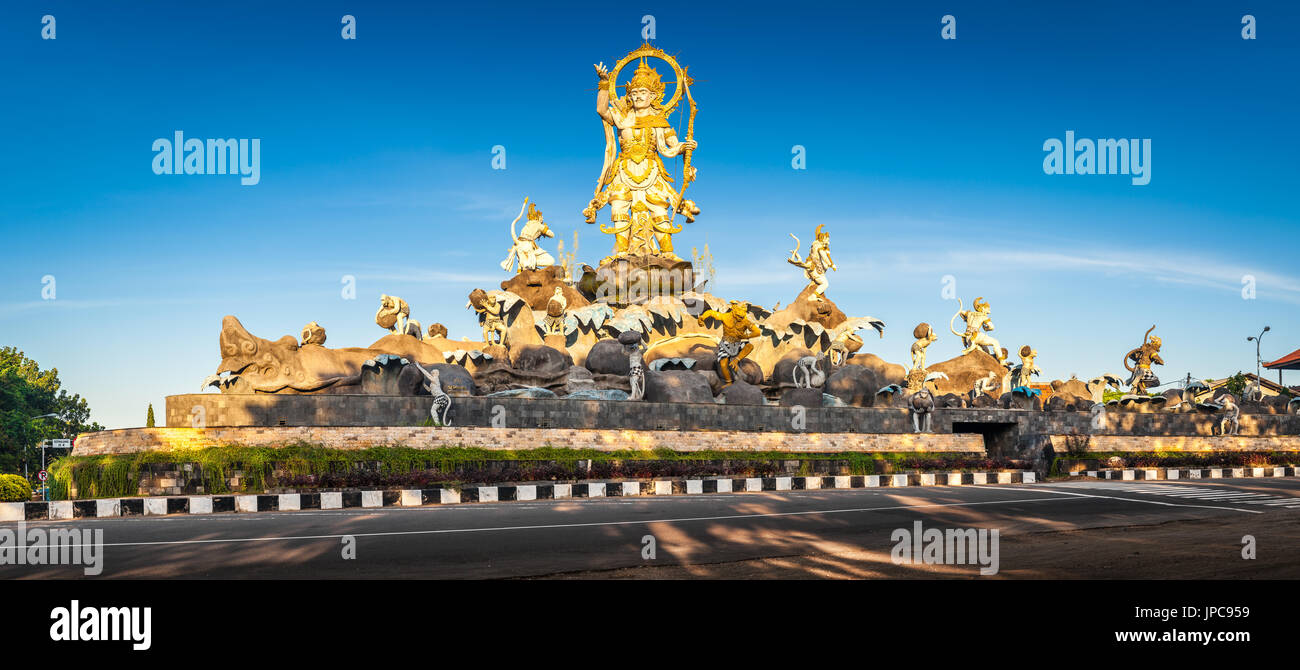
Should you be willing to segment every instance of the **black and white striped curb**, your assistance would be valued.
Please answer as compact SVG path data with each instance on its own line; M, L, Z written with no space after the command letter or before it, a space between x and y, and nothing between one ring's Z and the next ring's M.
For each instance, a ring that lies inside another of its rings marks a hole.
M1210 468L1149 468L1093 470L1068 473L1072 477L1080 477L1127 481L1158 480L1182 480L1232 478L1268 478L1300 476L1300 468L1291 466L1269 466L1263 467Z
M968 472L830 476L797 476L754 478L720 478L642 481L525 484L492 486L440 487L420 489L271 494L202 495L167 497L140 497L70 501L0 503L0 521L89 518L235 512L239 513L317 509L373 508L578 498L687 495L804 490L923 486L1034 483L1037 477L1033 471Z

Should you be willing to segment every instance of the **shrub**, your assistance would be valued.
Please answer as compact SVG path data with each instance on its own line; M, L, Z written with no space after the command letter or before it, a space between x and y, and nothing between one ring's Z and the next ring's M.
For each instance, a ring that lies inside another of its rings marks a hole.
M0 474L0 502L23 502L30 501L32 496L32 488L29 482L23 477L19 475L9 474Z

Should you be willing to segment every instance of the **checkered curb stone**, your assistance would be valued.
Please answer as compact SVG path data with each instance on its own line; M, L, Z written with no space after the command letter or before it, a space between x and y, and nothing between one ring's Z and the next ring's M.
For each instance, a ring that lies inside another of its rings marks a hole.
M1265 467L1205 468L1146 468L1089 470L1069 473L1070 477L1090 478L1126 481L1181 480L1232 478L1271 478L1300 476L1300 467L1286 466L1269 466Z
M1005 471L833 476L787 476L752 478L717 478L612 482L548 483L415 489L269 494L248 494L141 497L69 501L0 503L0 521L151 516L178 514L202 514L396 507L584 498L755 493L753 492L929 486L985 485L1037 482L1034 471Z

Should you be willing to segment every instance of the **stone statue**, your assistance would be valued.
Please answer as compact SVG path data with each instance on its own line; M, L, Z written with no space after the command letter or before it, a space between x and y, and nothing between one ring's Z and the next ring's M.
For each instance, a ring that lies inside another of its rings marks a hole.
M1222 406L1223 416L1220 421L1220 435L1238 435L1240 426L1239 422L1240 412L1240 408L1236 403L1234 397L1230 394L1224 394L1215 399L1216 403Z
M546 335L564 335L566 328L566 318L567 302L561 286L556 286L552 297L548 300L543 328Z
M598 211L607 204L611 207L611 227L600 226L601 232L615 235L614 254L605 261L630 256L658 256L674 261L682 260L673 253L672 235L682 230L672 222L675 214L682 213L689 224L700 211L694 202L682 198L687 186L694 180L695 170L691 165L691 154L698 144L692 139L695 107L690 91L691 79L672 57L647 43L619 61L611 72L601 63L594 66L599 77L596 107L605 131L606 142L603 165L593 198L583 213L587 223L596 223ZM668 120L684 92L691 106L685 140L680 140ZM675 72L677 85L671 100L664 102L665 86L659 73L645 62L647 58L656 58L669 64ZM673 158L679 155L684 157L681 191L675 190L661 157ZM623 67L639 59L635 72L625 87L625 96L617 96L617 78Z
M442 323L434 323L429 326L427 330L427 339L431 339L441 337L446 338L448 334L447 328Z
M639 339L632 345L625 345L625 349L628 351L630 391L629 400L640 400L644 399L646 371L643 355L645 348Z
M812 301L818 301L822 300L829 283L826 277L826 272L838 270L829 253L829 233L822 231L823 224L816 227L814 240L811 244L806 258L800 258L799 253L800 242L798 238L791 234L796 243L795 248L791 250L790 257L786 260L791 264L803 269L805 276L810 282L809 287L813 289L808 299Z
M303 327L301 338L301 344L305 346L309 344L324 345L326 340L326 331L316 322L314 321Z
M819 364L825 357L824 355L800 357L792 370L792 380L796 388L811 388L824 386L826 374Z
M1019 351L1021 362L1011 369L1012 383L1012 387L1030 387L1032 375L1040 375L1041 371L1035 364L1035 359L1037 355L1037 351L1032 349L1029 345L1023 345Z
M912 370L926 370L926 349L938 339L937 335L929 324L924 322L917 325L914 329L913 335L916 341L910 347Z
M723 335L717 347L715 363L719 374L722 378L725 386L731 385L739 373L739 362L751 353L754 345L746 340L761 336L757 326L748 316L748 303L732 300L729 311L721 313L711 309L706 310L697 317L697 323L703 327L706 318L715 318L723 324Z
M920 390L914 393L908 398L907 403L911 410L915 433L931 432L931 417L935 407L935 401L932 391L925 387L925 384L940 379L948 379L947 374L940 372L935 372L927 375L924 379Z
M411 335L417 339L422 339L423 335L419 322L409 318L410 309L407 303L399 297L386 295L381 295L381 307L376 311L375 321L378 325L396 334L404 334Z
M953 334L960 337L965 348L961 354L964 355L981 348L1000 361L1005 361L1006 354L996 339L986 333L995 329L990 316L991 306L980 297L975 300L972 310L961 310L962 303L959 297L959 309L950 320L950 329ZM965 322L964 332L958 332L953 327L953 323L960 316Z
M420 364L416 363L414 365L424 376L426 380L423 386L433 398L433 403L431 409L432 418L442 426L450 426L447 416L451 405L451 398L442 388L441 384L440 373L437 369L427 370Z
M511 222L511 234L512 244L507 258L501 263L501 267L508 272L513 271L516 259L519 261L518 272L536 270L554 265L555 259L538 245L537 240L542 237L554 237L554 233L545 224L540 210L536 208L535 203L530 204L526 196L520 214ZM515 235L515 224L524 215L525 207L528 213L527 223L519 234Z
M981 395L991 394L1002 388L1002 380L996 371L991 371L984 377L980 378L975 381L971 392L971 400L972 404Z
M857 330L869 327L876 329L882 338L885 325L882 321L873 317L859 317L845 321L830 332L830 344L827 350L832 365L843 365L851 353L849 344L852 342L856 344L855 350L862 346L862 338L856 334Z
M915 340L910 349L911 357L911 367L907 372L905 385L909 388L921 388L924 384L924 379L927 372L926 359L926 349L938 339L937 335L929 324L923 322L914 327L913 336Z
M467 306L472 308L479 316L482 328L482 335L485 343L507 346L508 330L504 320L505 313L504 306L492 293L476 289L471 295Z
M1131 374L1127 382L1130 386L1130 393L1137 395L1148 395L1148 386L1158 386L1160 382L1158 377L1151 371L1151 365L1165 365L1159 354L1161 346L1161 338L1149 335L1156 327L1153 325L1144 336L1144 344L1131 350L1125 356L1123 362L1125 367ZM1129 365L1130 360L1137 365Z

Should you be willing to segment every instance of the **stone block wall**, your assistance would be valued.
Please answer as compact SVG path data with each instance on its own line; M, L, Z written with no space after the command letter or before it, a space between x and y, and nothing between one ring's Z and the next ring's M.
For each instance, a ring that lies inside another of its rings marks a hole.
M1076 446L1095 453L1112 452L1210 452L1249 451L1300 452L1300 436L1153 436L1107 435L1075 436L1067 435L1051 435L1050 440L1054 453L1059 456L1068 454L1071 446ZM1080 443L1086 439L1086 447Z
M911 413L900 408L804 407L800 422L796 422L793 408L760 405L668 404L641 402L515 398L455 397L449 419L451 425L485 427L662 430L696 430L833 433L912 433ZM419 426L430 418L431 398L424 396L216 394L186 394L167 397L166 422L167 427L193 427L201 417L203 427L296 426ZM1211 435L1219 421L1212 415L1156 414L1108 411L1103 425L1095 429L1089 412L1052 412L1006 409L961 408L936 410L931 423L935 433L952 433L954 424L979 423L1013 425L1017 435L1088 433L1124 435ZM1300 435L1300 415L1241 415L1241 435Z
M724 431L677 431L550 428L416 427L285 426L267 427L118 429L83 434L77 438L72 454L79 456L135 453L141 451L174 451L224 445L279 447L302 442L340 449L359 449L372 446L396 445L430 449L455 446L521 450L547 446L608 451L663 448L686 452L712 450L744 452L779 451L802 453L873 452L934 452L984 454L984 439L975 434L892 434Z

